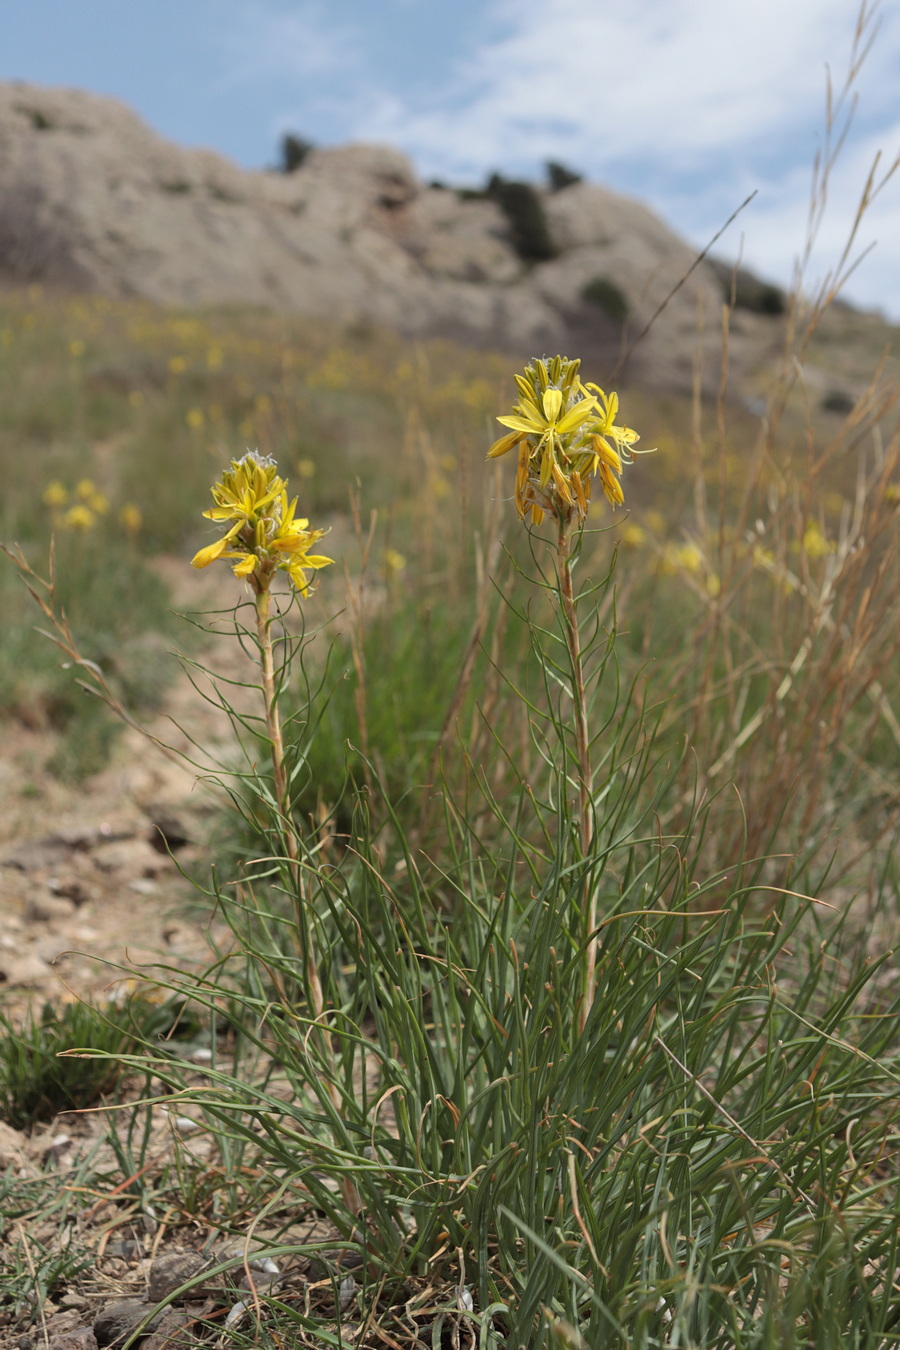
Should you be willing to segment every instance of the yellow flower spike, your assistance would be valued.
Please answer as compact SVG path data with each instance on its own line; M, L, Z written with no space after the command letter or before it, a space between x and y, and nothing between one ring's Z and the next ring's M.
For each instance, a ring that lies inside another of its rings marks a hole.
M488 457L495 458L519 447L514 497L519 516L537 522L549 511L562 520L574 516L583 521L589 510L592 476L599 476L607 500L614 508L625 501L618 478L633 456L637 433L615 422L619 406L618 396L579 379L580 362L559 355L549 359L536 359L514 378L519 398L511 413L496 418L508 431L489 448Z
M285 571L292 585L303 595L308 594L310 587L306 573L329 565L333 560L322 555L311 554L309 550L325 533L321 530L309 530L307 518L296 518L297 497L288 501L285 481L278 475L274 460L249 450L240 460L234 460L211 490L215 505L203 514L216 522L229 522L229 527L220 539L198 552L192 560L192 566L202 568L221 558L232 562L235 576L248 580L258 596L268 590L277 571Z

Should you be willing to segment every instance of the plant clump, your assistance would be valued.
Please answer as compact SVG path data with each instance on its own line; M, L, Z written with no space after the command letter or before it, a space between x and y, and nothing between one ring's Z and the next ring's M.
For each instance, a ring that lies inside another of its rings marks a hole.
M505 215L509 224L511 241L522 260L528 263L536 263L550 260L557 256L559 251L553 240L540 195L533 185L526 182L506 179L495 173L489 180L485 195L498 204Z

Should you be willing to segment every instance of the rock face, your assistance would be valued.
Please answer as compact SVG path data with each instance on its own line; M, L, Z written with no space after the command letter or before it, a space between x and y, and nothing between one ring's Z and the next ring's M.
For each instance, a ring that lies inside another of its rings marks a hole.
M540 196L557 257L527 264L513 245L510 224L497 202L421 184L404 155L386 146L360 145L311 152L293 174L243 171L214 152L177 147L154 134L128 107L85 92L0 83L0 277L184 305L235 303L287 309L333 322L382 324L409 335L444 336L508 350L518 356L569 348L613 365L622 345L622 313L627 311L627 335L635 336L692 264L695 254L647 208L601 187L580 182ZM635 373L660 385L683 385L689 380L702 311L709 369L713 372L723 288L710 267L701 263L667 306L635 357Z

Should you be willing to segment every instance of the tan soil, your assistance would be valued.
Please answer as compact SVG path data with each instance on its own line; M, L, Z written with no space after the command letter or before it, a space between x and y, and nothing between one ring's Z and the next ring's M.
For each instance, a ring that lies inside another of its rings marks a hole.
M80 783L62 783L45 768L55 749L55 734L6 721L0 746L0 985L4 1009L15 1012L34 1000L99 997L122 977L119 966L202 962L209 949L202 904L178 867L202 863L206 823L217 802L189 764L178 762L132 728L124 729L108 768ZM148 723L147 730L177 751L198 757L192 739L211 749L229 743L228 721L198 695L183 671L165 694L165 712ZM233 580L221 568L216 575L192 573L182 559L160 559L157 566L173 587L175 608L194 610L230 602ZM175 857L168 853L160 829L173 840ZM224 649L210 653L213 663L225 656ZM233 671L234 640L226 652Z

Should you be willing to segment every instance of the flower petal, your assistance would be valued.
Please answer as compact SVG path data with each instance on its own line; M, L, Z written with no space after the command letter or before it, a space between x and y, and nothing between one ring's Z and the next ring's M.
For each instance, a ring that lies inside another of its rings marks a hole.
M496 418L500 424L527 434L541 434L544 430L544 424L534 419L527 419L522 416L513 415Z
M522 433L518 431L512 431L494 442L488 451L487 456L489 458L499 457L514 447L522 438Z
M191 565L196 568L203 568L220 558L225 550L228 541L223 537L212 544L202 549L193 557Z
M543 410L548 423L552 424L556 423L563 405L563 397L560 390L553 388L549 388L544 392L542 400Z
M583 400L572 407L560 420L557 426L557 433L564 435L582 425L596 409L596 402L592 400Z
M239 556L241 560L234 566L233 570L235 577L246 577L256 570L259 560L255 554L251 553L247 553L240 555L232 555Z

